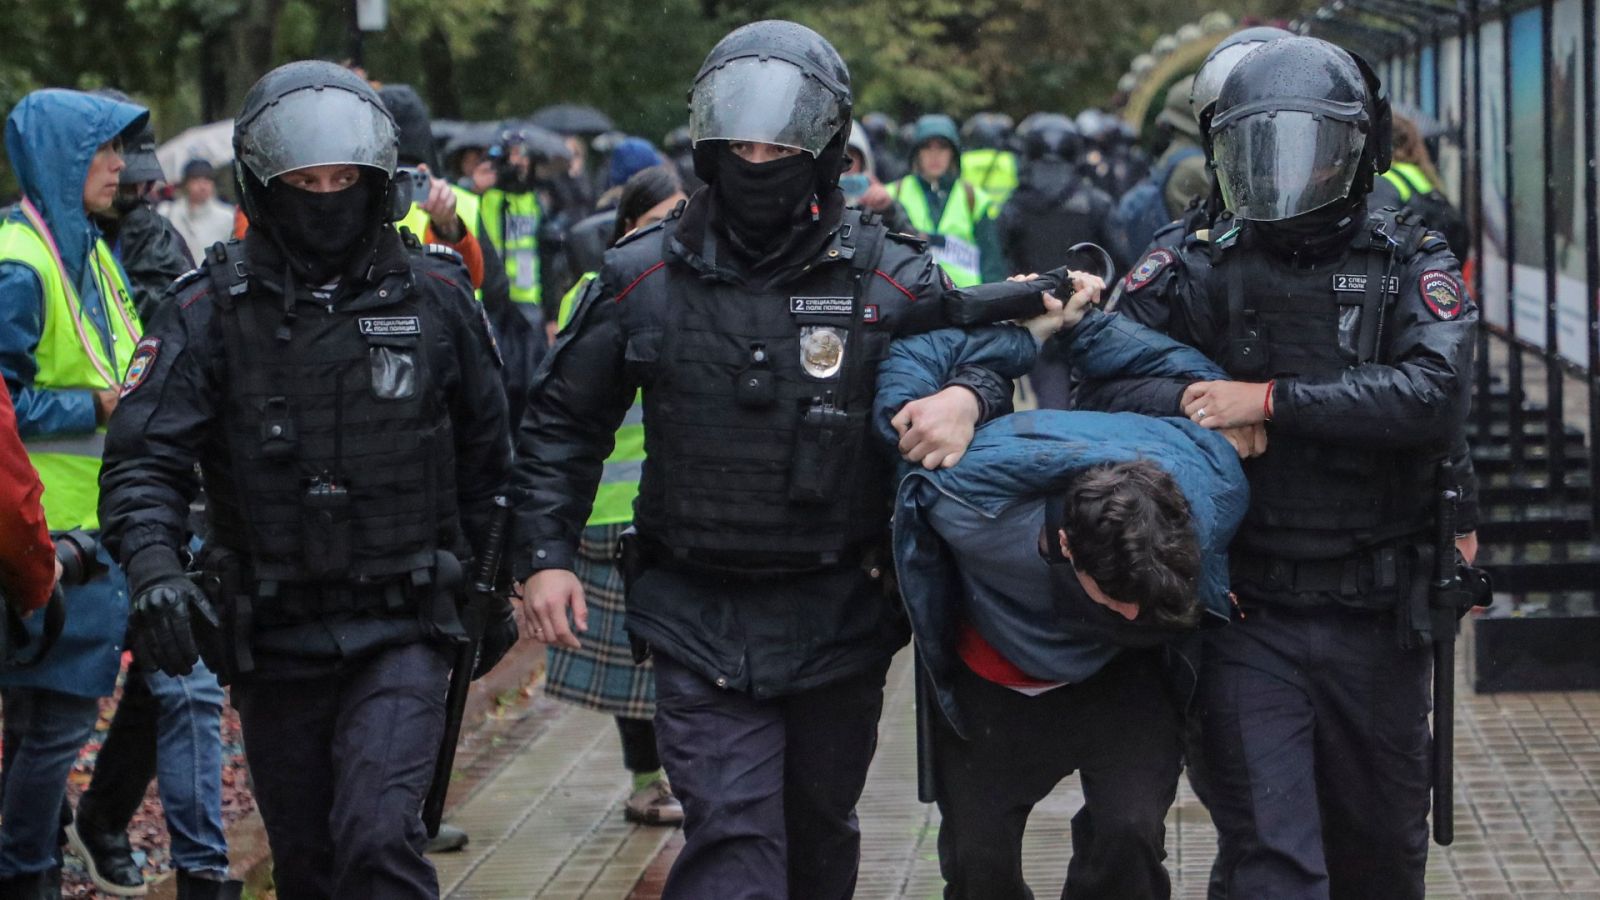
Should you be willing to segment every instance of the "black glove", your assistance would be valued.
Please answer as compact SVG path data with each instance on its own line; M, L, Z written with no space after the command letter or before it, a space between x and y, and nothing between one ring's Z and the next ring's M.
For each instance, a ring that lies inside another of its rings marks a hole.
M152 547L140 552L128 565L128 574L135 591L131 621L134 656L141 662L171 676L183 676L190 673L199 657L191 622L191 614L201 617L213 628L218 627L218 619L206 596L184 573L175 553L166 548Z
M500 610L488 612L483 636L479 646L477 658L472 677L474 681L489 673L517 642L519 638L518 625L510 603L502 600Z

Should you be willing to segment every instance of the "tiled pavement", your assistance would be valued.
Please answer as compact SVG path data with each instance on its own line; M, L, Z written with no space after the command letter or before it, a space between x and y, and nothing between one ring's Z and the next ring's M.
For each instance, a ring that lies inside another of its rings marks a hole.
M615 727L602 715L539 702L528 715L539 719L502 735L504 767L486 777L450 818L473 835L466 852L435 857L446 896L459 900L537 897L565 900L653 900L677 842L673 830L635 827L623 821L619 808L626 791ZM1600 899L1600 693L1474 696L1464 675L1458 710L1456 842L1450 849L1432 848L1428 873L1429 898L1573 898ZM860 808L864 841L858 898L936 898L941 889L936 856L937 813L916 802L911 669L904 653L890 673L880 746ZM1028 879L1041 898L1058 894L1069 856L1069 820L1082 800L1072 778L1035 809L1024 844ZM1215 837L1204 811L1185 784L1168 818L1167 844L1176 897L1203 898Z

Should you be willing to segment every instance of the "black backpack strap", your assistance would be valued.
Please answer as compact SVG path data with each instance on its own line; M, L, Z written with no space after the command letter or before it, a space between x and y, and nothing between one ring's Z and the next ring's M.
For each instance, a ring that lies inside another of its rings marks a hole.
M846 341L845 369L840 380L841 397L840 407L847 408L856 388L864 352L860 335L864 326L866 298L872 276L880 261L887 229L882 223L863 215L854 222L847 222L841 225L841 242L852 247L853 252L849 262L852 282L852 317Z

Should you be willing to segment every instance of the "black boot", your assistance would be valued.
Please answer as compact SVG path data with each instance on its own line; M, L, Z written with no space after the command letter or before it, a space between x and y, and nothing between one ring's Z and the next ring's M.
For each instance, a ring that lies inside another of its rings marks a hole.
M134 860L126 830L101 830L92 815L86 814L80 804L79 814L74 822L66 826L67 843L71 851L82 860L92 882L98 890L117 897L140 897L146 895L147 889L140 867Z
M60 869L17 876L0 880L0 900L61 900L61 892Z
M177 889L177 900L240 900L244 882L230 879L218 880L179 870L176 877Z

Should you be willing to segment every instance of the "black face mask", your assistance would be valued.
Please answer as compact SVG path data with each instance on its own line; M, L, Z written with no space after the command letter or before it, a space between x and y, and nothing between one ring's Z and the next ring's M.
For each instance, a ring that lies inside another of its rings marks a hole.
M758 164L747 161L723 147L712 192L720 214L730 229L744 243L753 248L769 249L790 232L792 226L810 214L809 206L816 193L816 159L804 152L781 159Z
M1258 228L1263 241L1269 249L1283 256L1316 261L1335 257L1347 247L1364 220L1365 196L1355 196L1285 220L1260 224Z
M330 193L311 192L289 186L280 179L274 179L267 192L266 207L272 222L271 232L281 244L297 274L315 284L324 283L342 273L349 259L366 237L376 231L372 181L364 173L357 184L344 190Z

